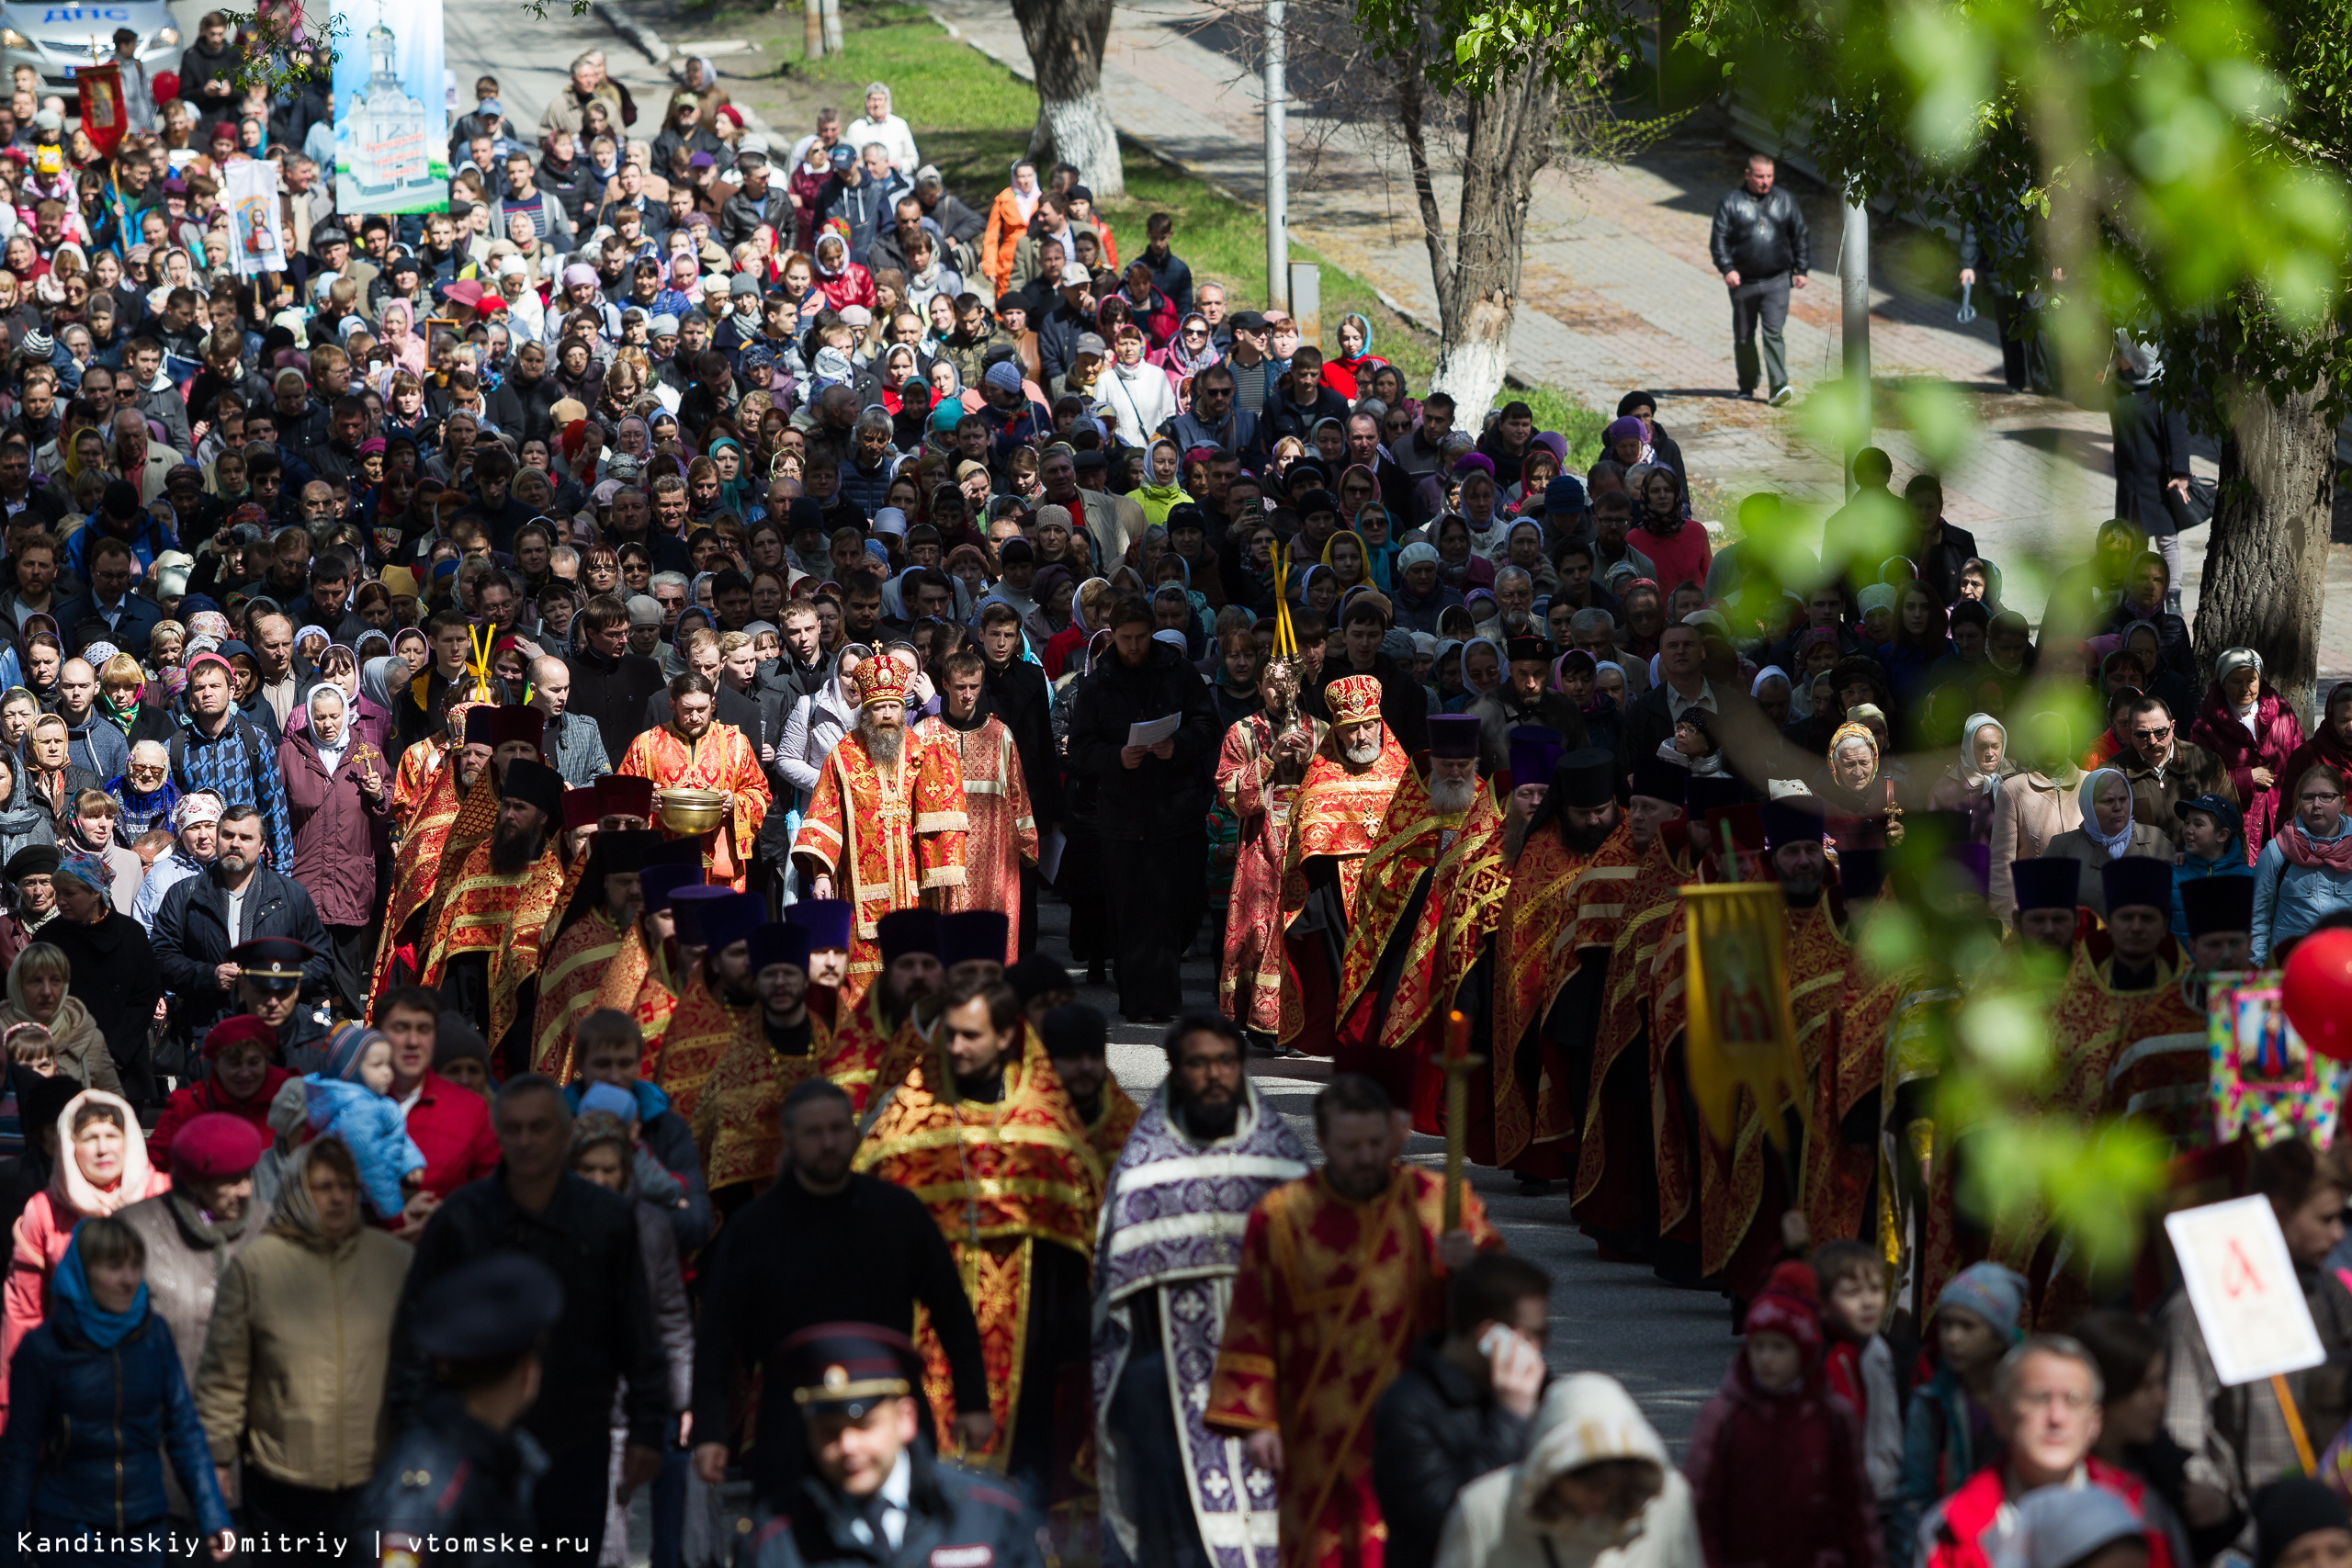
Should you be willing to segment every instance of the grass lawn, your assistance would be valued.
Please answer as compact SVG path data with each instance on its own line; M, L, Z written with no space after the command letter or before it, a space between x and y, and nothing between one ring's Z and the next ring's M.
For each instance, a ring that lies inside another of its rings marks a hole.
M844 52L814 62L802 60L801 16L729 3L688 12L697 23L751 36L778 66L773 81L797 105L831 104L852 118L861 111L863 86L876 79L892 83L895 110L909 121L925 159L940 167L947 186L980 211L1007 181L1011 164L1025 153L1038 107L1034 88L978 51L951 39L920 6L887 0L867 4L843 5ZM1125 253L1141 247L1148 214L1165 210L1175 219L1175 247L1199 280L1223 282L1237 303L1266 298L1264 220L1261 210L1229 200L1206 184L1125 141L1126 198L1102 204ZM1398 366L1414 388L1425 387L1433 370L1438 340L1382 306L1372 285L1295 243L1292 256L1322 265L1323 328L1329 344L1343 315L1359 310L1373 322L1374 352ZM1579 471L1597 456L1606 417L1553 388L1514 392L1531 405L1539 429L1558 431L1567 438L1571 471ZM797 118L780 122L797 131L806 108Z

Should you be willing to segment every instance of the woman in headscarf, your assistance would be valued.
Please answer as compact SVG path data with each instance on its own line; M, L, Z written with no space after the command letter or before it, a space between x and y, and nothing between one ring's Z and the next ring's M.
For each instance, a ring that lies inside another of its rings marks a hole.
M2194 681L2198 670L2186 620L2168 606L2172 585L2170 569L2161 553L2144 549L2132 559L2120 601L2105 628L2120 634L2134 623L2148 623L2156 630L2164 666L2186 680Z
M396 366L420 378L427 374L429 368L427 344L413 333L414 312L409 300L395 297L385 301L379 320L381 330L378 346L390 354Z
M294 840L293 878L310 892L328 934L335 987L354 1016L363 1012L367 1001L377 881L376 839L390 818L392 768L379 747L354 734L349 703L337 684L325 682L313 688L302 706L306 724L290 727L280 742L277 756Z
M1180 408L1189 412L1193 378L1222 357L1214 342L1212 328L1204 316L1196 311L1184 317L1177 332L1165 347L1150 356L1166 373L1174 389Z
M2291 762L2306 741L2294 707L2267 684L2261 655L2248 648L2224 649L2188 739L2217 757L2228 773L2240 808L2249 860L2256 857L2275 829L2280 813L2280 786Z
M717 509L732 513L739 517L745 515L754 502L743 444L730 434L711 441L707 456L718 470L719 484Z
M1886 821L1893 800L1892 783L1882 777L1880 741L1871 728L1860 722L1843 722L1835 729L1826 750L1826 773L1815 791L1825 805L1831 838L1839 849L1882 847L1892 837Z
M1613 698L1600 689L1598 680L1599 663L1587 649L1570 649L1553 662L1551 686L1569 698L1582 716L1588 745L1607 748L1618 756L1621 765L1624 762L1624 716Z
M32 845L55 845L55 817L24 791L19 763L14 750L0 746L0 866L5 866L18 851Z
M776 766L805 798L815 790L820 770L834 744L855 725L859 705L851 684L856 666L875 654L865 643L844 643L833 655L830 677L815 694L798 698L786 720L777 747Z
M170 1177L151 1168L139 1119L119 1094L93 1087L74 1097L58 1120L59 1156L48 1189L31 1198L15 1229L13 1255L0 1317L0 1415L5 1415L7 1371L24 1337L44 1321L51 1278L71 1245L74 1227L86 1217L116 1214L128 1205L169 1190Z
M1182 454L1174 441L1163 436L1154 438L1146 451L1144 481L1129 495L1143 511L1148 525L1166 526L1169 513L1175 506L1189 502L1193 499L1182 485Z
M1969 842L1989 843L2002 781L2017 771L2007 756L2007 738L2006 728L1992 715L1981 712L1970 715L1962 726L1959 760L1946 769L1929 791L1928 808L1961 812L1967 817Z
M2115 769L2099 768L2086 774L2076 795L2081 816L2080 825L2051 840L2044 856L2071 858L2083 863L2078 903L2105 917L2106 909L2101 869L2112 861L2138 854L2172 862L2171 840L2151 825L2133 820L2132 790L2128 779Z
M1371 352L1373 334L1369 318L1361 312L1350 312L1342 317L1337 328L1339 353L1324 359L1323 383L1352 404L1368 393L1370 374L1387 362Z
M34 942L17 955L7 973L6 1002L0 1002L0 1032L25 1022L47 1029L54 1043L58 1074L89 1087L119 1093L123 1089L118 1069L98 1022L82 999L70 995L71 960L63 950L47 942Z

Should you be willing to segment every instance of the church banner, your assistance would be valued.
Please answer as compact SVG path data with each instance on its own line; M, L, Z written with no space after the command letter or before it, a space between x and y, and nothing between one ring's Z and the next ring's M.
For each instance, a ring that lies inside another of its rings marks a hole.
M1783 1142L1782 1108L1793 1103L1802 1117L1807 1111L1804 1077L1789 997L1786 899L1777 883L1687 884L1679 891L1688 924L1685 1035L1686 1066L1693 1097L1711 1134L1720 1146L1729 1147L1737 1123L1737 1090L1744 1086L1754 1095L1766 1132L1777 1145Z
M285 270L286 261L277 181L277 165L265 159L244 159L226 165L224 198L232 218L233 239L230 258L237 276L247 277Z
M442 0L371 0L360 6L337 1L334 8L341 42L334 68L334 201L338 212L408 214L447 210L449 176Z

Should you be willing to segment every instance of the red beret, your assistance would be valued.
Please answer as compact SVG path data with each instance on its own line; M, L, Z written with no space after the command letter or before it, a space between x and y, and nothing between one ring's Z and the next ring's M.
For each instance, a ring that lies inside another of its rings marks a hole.
M207 1112L193 1118L175 1132L171 1144L172 1172L175 1179L211 1179L236 1177L253 1169L269 1145L264 1134L245 1118L224 1112Z
M249 1014L240 1014L222 1020L208 1032L202 1043L201 1055L207 1060L212 1060L231 1045L247 1043L259 1043L274 1061L278 1044L276 1029L259 1018Z

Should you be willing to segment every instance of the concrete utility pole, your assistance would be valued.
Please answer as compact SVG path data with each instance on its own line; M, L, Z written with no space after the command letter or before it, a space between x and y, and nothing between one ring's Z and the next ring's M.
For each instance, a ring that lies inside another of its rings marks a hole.
M1264 112L1264 156L1267 220L1267 308L1289 309L1289 274L1287 220L1286 65L1286 0L1268 0L1265 16Z
M1866 205L1850 197L1846 207L1839 265L1841 287L1841 333L1843 371L1849 392L1856 400L1856 432L1844 452L1847 494L1854 492L1853 462L1858 450L1868 445L1874 409L1869 324L1870 291L1870 218Z

